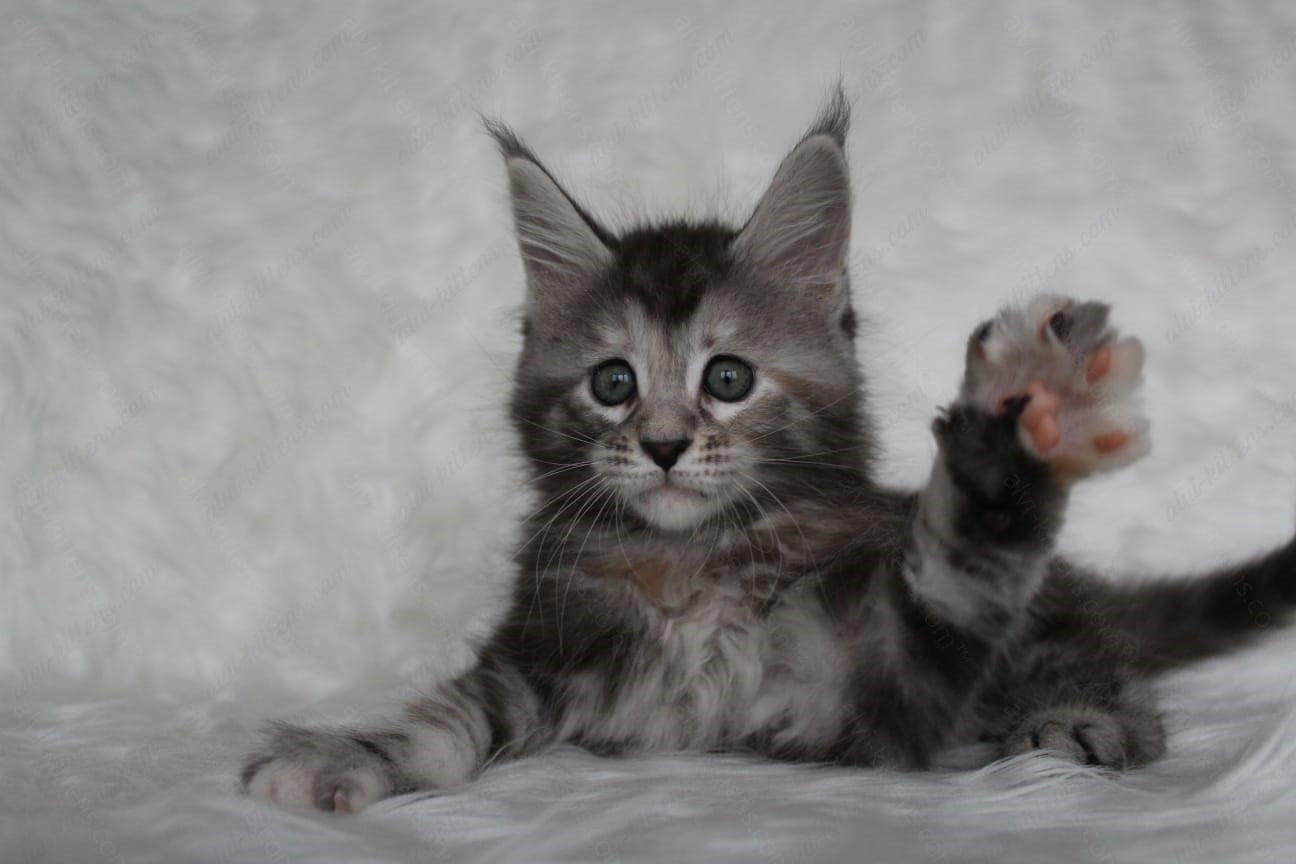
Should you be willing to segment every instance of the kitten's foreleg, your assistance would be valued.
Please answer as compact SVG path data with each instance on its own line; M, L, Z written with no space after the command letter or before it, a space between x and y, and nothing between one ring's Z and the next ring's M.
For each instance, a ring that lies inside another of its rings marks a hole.
M384 797L424 789L441 789L469 781L487 761L514 756L544 743L548 737L541 719L540 702L518 671L499 665L479 665L408 707L401 721L373 730L310 728L277 723L269 730L264 747L247 759L241 780L250 794L284 805L338 812L355 812Z
M888 560L873 607L884 622L883 663L875 655L860 664L850 702L854 716L834 745L830 758L846 763L911 768L926 767L936 752L975 733L978 719L969 711L1005 644L1021 628L1028 603L1043 580L1066 499L1066 487L1053 476L1048 465L1023 449L1017 430L1024 404L1015 404L1004 414L993 414L965 404L952 407L934 425L940 448L930 479L913 506L909 541L900 555Z
M998 638L1023 610L1042 581L1066 502L1067 488L1054 477L1048 465L1023 449L1016 431L1026 402L1017 402L1004 414L993 415L967 405L954 406L937 420L934 427L940 450L927 485L920 495L913 526L912 543L904 563L904 576L916 599L941 618L973 637Z
M1142 351L1136 340L1118 340L1107 324L1107 307L1043 296L1018 309L1008 309L976 331L969 342L967 371L959 399L933 423L939 450L928 483L916 498L910 536L890 595L894 611L893 672L878 679L908 707L896 728L871 727L875 741L851 741L848 758L874 759L878 753L901 752L900 763L921 764L936 749L980 726L972 707L1016 634L1023 632L1032 598L1044 583L1071 485L1079 478L1127 464L1146 450L1146 425L1131 399L1141 370Z
M940 450L928 484L920 496L906 576L916 594L954 624L979 634L994 634L1020 613L1042 581L1071 483L1083 476L1124 466L1146 452L1146 424L1132 399L1141 371L1143 351L1136 339L1119 339L1108 325L1108 307L1044 295L1019 308L1008 308L976 330L968 343L966 371L959 400L933 424Z

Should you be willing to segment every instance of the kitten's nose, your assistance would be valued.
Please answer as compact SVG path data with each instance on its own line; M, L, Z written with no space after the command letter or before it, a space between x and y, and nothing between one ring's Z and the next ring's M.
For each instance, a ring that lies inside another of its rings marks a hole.
M652 458L655 463L665 471L669 471L676 463L680 455L687 449L691 442L689 439L679 439L666 441L641 441L641 445L644 451Z

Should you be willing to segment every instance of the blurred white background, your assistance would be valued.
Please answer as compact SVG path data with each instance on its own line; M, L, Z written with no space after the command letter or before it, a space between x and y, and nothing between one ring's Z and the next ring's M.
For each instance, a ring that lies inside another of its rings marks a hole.
M1295 834L1284 816L1296 803L1292 637L1166 682L1172 757L1134 777L1105 781L1040 758L987 773L897 778L869 772L814 772L720 760L597 762L569 753L501 770L471 792L328 823L272 813L234 794L237 759L262 716L378 709L468 658L467 637L490 622L524 493L504 415L522 286L498 162L477 112L510 122L575 194L614 224L676 212L743 217L839 76L853 102L854 276L865 360L891 482L919 483L932 451L926 423L956 387L967 332L1003 302L1044 289L1113 302L1116 322L1146 341L1154 453L1133 469L1086 486L1073 503L1064 551L1113 573L1192 572L1281 542L1296 522L1296 14L1292 4L850 2L813 4L576 3L0 2L0 742L0 856L7 860L396 860L426 854L527 860L689 857L761 860L899 844L907 861L994 850L1024 826L1054 825L1023 840L1022 855L1089 853L1139 861L1181 850L1254 861ZM1144 838L1133 807L1173 831Z

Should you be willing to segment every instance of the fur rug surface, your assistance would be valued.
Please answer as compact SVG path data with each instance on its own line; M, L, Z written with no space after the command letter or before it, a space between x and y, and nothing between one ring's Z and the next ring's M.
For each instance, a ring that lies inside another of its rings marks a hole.
M1199 572L1282 543L1296 519L1296 4L851 1L817 3L481 3L0 1L0 664L0 860L7 862L788 861L1282 861L1296 846L1296 624L1252 649L1161 680L1170 753L1151 767L1116 777L1040 755L988 764L972 751L923 774L766 764L739 757L677 756L608 760L571 749L495 768L467 788L385 801L354 818L277 811L238 793L238 762L265 718L372 718L461 664L499 607L516 520L526 504L519 461L503 419L523 285L499 161L477 112L510 122L578 196L616 223L678 212L742 219L840 75L853 102L853 272L861 345L891 483L921 483L935 449L926 425L956 391L967 333L1001 304L1041 290L1112 302L1117 325L1145 340L1153 454L1128 470L1087 483L1073 498L1062 551L1119 578Z

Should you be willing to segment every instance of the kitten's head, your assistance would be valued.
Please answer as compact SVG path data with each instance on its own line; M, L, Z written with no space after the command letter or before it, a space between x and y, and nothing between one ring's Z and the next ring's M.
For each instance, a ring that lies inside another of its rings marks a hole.
M783 162L750 219L740 230L714 223L667 222L614 234L592 219L515 136L502 126L490 125L507 162L514 217L527 280L522 349L512 407L513 417L542 489L553 498L563 494L590 517L606 511L666 531L689 530L709 521L745 521L861 468L864 445L857 401L860 383L853 345L854 323L846 271L850 221L849 177L843 150L848 116L841 94Z

